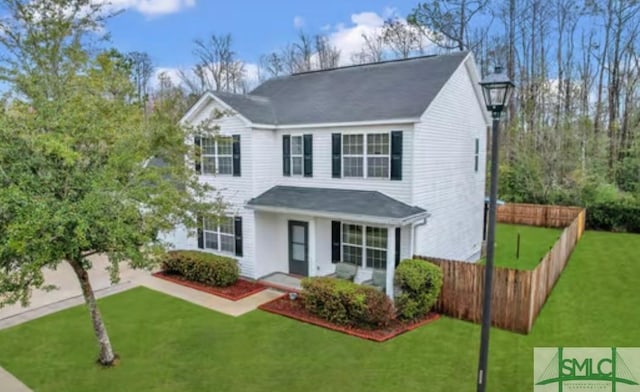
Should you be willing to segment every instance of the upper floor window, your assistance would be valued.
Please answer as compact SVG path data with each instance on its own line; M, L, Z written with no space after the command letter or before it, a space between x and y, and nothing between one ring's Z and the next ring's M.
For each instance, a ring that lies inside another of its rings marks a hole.
M201 138L201 152L202 174L218 175L217 174L229 175L233 174L233 139L230 137L219 137L215 138L211 137Z
M233 135L230 137L206 137L194 136L194 143L197 153L194 163L196 174L205 174L212 175L221 174L226 175L241 176L241 142L240 135Z
M300 135L290 135L286 134L282 136L282 147L283 176L297 176L312 177L313 173L313 148L312 144L313 140L312 134Z
M342 143L343 149L342 153L343 165L343 177L389 178L390 160L390 145L388 132L371 134L344 134Z
M291 139L291 175L303 175L303 140L302 136L292 136Z

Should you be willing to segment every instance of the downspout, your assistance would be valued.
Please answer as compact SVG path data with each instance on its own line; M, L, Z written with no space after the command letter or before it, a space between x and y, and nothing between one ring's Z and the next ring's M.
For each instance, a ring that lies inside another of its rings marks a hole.
M427 222L427 218L426 217L421 220L423 221L417 222L412 224L412 234L410 239L411 243L410 244L410 248L412 253L410 256L412 259L416 254L416 243L415 239L416 235L416 229L421 226L425 226Z

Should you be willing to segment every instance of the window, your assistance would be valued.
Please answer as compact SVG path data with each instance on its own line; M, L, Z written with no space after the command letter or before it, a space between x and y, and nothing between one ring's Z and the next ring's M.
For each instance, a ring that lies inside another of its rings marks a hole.
M364 152L363 143L364 137L363 135L343 135L343 177L364 177L364 168L363 164Z
M303 175L303 140L302 136L291 136L291 171L292 175Z
M350 224L343 224L343 254L342 261L348 263L358 265L362 264L363 245L362 244L362 226Z
M370 177L389 178L389 134L371 134L367 135L367 176Z
M475 140L475 151L474 160L475 164L474 169L475 167L475 172L478 172L479 168L479 154L480 150L479 145L479 140L477 137Z
M210 137L201 139L202 153L201 151L202 170L202 174L207 174L211 175L220 174L233 174L233 139L230 137L218 137L216 138Z
M343 224L342 235L342 261L348 263L360 266L365 266L369 268L386 269L387 247L387 228L374 227L352 224Z
M366 266L370 268L382 269L386 269L387 247L387 228L366 227Z
M208 219L204 218L203 221L203 230L204 248L219 251L233 253L235 252L235 240L234 219L230 217L224 217L219 220Z
M343 135L343 177L380 178L389 178L390 156L390 142L388 133L381 133L377 134L347 134Z

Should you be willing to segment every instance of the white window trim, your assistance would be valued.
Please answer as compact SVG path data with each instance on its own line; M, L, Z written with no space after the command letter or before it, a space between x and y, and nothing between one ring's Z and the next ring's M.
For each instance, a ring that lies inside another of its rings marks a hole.
M475 139L474 137L474 172L477 173L479 172L480 164L480 140L477 136Z
M355 179L391 180L391 132L355 132L353 133L342 133L341 138L341 164L342 178ZM383 135L388 135L388 154L376 154L368 155L368 135ZM374 176L368 176L368 157L383 158L387 158L388 166L388 174L386 177ZM356 135L363 135L363 154L344 154L344 142L345 136L353 136ZM362 158L363 176L345 176L345 169L344 158Z
M361 260L357 267L361 268L370 269L377 269L374 267L367 267L367 249L382 251L383 250L387 256L389 251L387 245L387 248L381 248L372 246L368 246L366 242L366 232L368 227L386 230L386 235L388 235L388 230L391 230L387 227L367 225L359 224L360 223L345 222L341 222L340 255L342 260L345 245L354 247L358 247L362 249L362 253ZM362 233L362 238L360 244L355 244L344 241L344 237L345 227L346 225L360 226ZM386 257L385 259L385 270L386 268Z
M203 239L203 249L213 251L219 253L226 254L235 255L235 217L231 216L222 218L231 220L233 228L233 233L230 234L221 232L221 224L216 225L216 230L206 230L205 220L204 216L201 223ZM207 247L206 236L207 233L211 234L216 235L217 241L217 249ZM222 250L221 247L222 243L221 241L222 237L231 237L233 249L231 250Z
M200 156L201 174L205 176L233 176L233 137L231 136L219 135L221 136L203 137L201 139L201 152ZM219 138L228 139L231 143L231 152L228 154L219 154ZM232 168L231 173L220 173L220 162L221 158L231 158L231 162ZM214 158L215 164L215 173L205 173L205 157ZM205 139L209 139L213 141L214 147L214 154L205 154L203 145Z
M291 134L290 137L290 176L294 176L301 177L304 175L304 138L302 134ZM300 154L293 154L293 138L300 138L300 142L301 150ZM294 157L296 158L300 158L301 166L300 165L301 170L299 174L294 173L293 166Z

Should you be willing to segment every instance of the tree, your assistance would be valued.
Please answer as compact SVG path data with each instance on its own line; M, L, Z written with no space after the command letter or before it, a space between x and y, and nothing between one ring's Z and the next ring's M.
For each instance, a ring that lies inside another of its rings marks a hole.
M268 54L261 56L259 62L261 71L265 73L266 78L278 77L285 74L285 66L283 58L276 52L273 52Z
M149 93L149 85L154 69L151 59L148 53L135 51L127 54L127 60L129 64L131 81L134 85L136 92L136 98L139 103L143 104L147 101Z
M476 43L471 42L469 34L469 27L474 17L481 13L486 7L488 0L435 0L420 4L413 10L408 19L409 23L426 28L427 31L431 31L435 33L426 36L437 45L446 49L473 50Z
M91 0L2 0L5 19L0 22L0 44L6 56L0 67L0 77L9 89L10 97L3 105L0 120L0 305L17 302L28 303L31 289L43 286L43 267L55 268L61 263L69 263L80 284L99 346L98 362L106 367L114 363L116 356L96 301L87 271L92 267L88 256L99 253L108 255L112 280L117 281L120 262L127 262L134 268L149 267L156 263L165 246L158 234L180 224L193 229L196 215L218 217L225 204L217 197L215 202L202 202L211 188L199 184L192 170L184 164L185 156L194 153L184 143L185 137L201 129L181 130L167 107L169 100L159 100L152 114L146 119L131 98L135 94L124 56L113 50L100 50L94 32L105 30L103 22L108 16L99 4ZM154 157L160 158L166 163L160 167L144 164Z
M315 35L315 51L317 58L317 68L322 70L325 69L335 68L339 65L340 55L340 51L336 47L332 45L327 37L323 35Z
M213 34L206 39L198 39L194 40L195 48L193 52L197 59L196 65L189 71L180 73L180 76L186 86L194 93L199 95L208 90L231 92L235 93L244 91L245 84L246 70L243 62L238 60L232 46L233 40L230 34L219 35Z
M383 36L380 31L375 31L370 34L363 33L361 36L364 42L360 51L352 55L351 61L356 64L361 64L379 62L384 60L384 55L385 45Z
M260 69L260 75L264 74L265 79L284 75L321 69L335 68L339 65L340 57L340 51L330 42L329 38L321 34L313 36L309 35L300 30L296 41L288 43L279 50L261 56L259 61Z
M382 34L385 45L398 57L403 58L408 58L414 51L422 52L424 48L423 43L423 33L420 28L413 24L409 24L404 20L391 18L385 21Z

